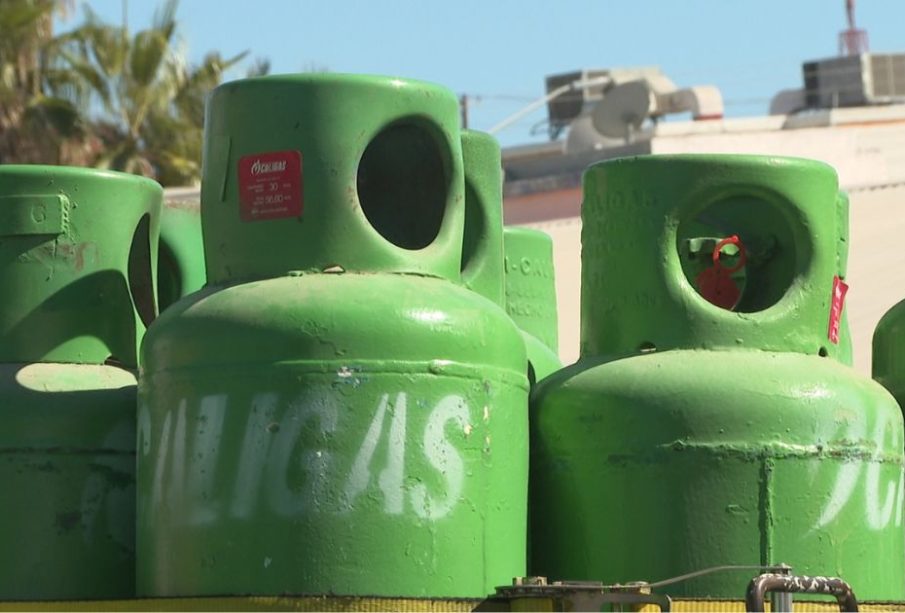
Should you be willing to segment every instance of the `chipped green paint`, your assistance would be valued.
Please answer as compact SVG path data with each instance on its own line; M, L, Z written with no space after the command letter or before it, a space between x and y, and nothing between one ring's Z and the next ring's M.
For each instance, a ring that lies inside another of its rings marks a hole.
M137 341L155 312L152 280L161 187L152 181L124 174L72 168L32 166L0 166L0 407L0 552L0 600L118 598L134 596L135 408ZM111 359L130 369L104 365Z
M837 180L830 166L788 158L690 155L629 158L593 165L584 175L582 274L582 351L580 360L539 384L532 401L531 572L556 579L601 580L607 582L654 581L721 564L791 564L799 574L839 575L852 583L860 598L897 600L905 597L905 528L903 524L903 426L900 411L887 392L834 359L838 351L827 338L833 277L845 271L838 254ZM748 254L740 298L732 311L707 302L696 290L697 271L685 261L691 238L738 235ZM751 573L729 571L670 586L670 595L724 598L736 597Z
M154 318L155 310L152 282L157 254L157 225L162 189L153 181L121 173L62 167L0 165L0 288L4 297L0 313L0 362L53 362L101 364L110 357L127 366L136 366L137 348L147 322Z
M499 306L464 285L482 277L502 294L500 236L478 231L463 250L466 200L463 154L498 160L498 146L490 137L459 132L457 97L441 87L409 80L329 74L267 77L227 83L212 93L207 116L202 218L209 285L171 306L150 328L143 343L138 426L137 584L142 595L170 596L274 593L479 598L525 571L527 480L527 359L517 328ZM477 209L479 222L500 213Z

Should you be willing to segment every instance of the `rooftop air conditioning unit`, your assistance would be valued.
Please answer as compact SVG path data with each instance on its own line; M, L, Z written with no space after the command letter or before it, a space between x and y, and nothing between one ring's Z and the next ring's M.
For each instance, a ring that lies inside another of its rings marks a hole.
M803 71L806 105L811 108L828 108L885 104L905 101L905 52L896 54L862 54L807 62L803 64Z
M600 81L588 87L576 87L558 95L547 102L548 118L552 134L557 132L602 99L608 89L618 84L646 77L655 77L662 74L658 67L635 67L628 68L584 69L549 75L546 78L546 91L548 95L565 86L588 81Z

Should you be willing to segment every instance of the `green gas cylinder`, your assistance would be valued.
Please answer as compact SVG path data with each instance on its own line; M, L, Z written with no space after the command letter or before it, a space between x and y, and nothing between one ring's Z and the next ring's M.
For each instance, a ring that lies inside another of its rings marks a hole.
M581 359L540 383L532 400L531 572L552 578L611 582L658 581L714 566L790 564L797 574L839 575L852 584L861 599L896 600L905 598L905 560L903 520L903 427L901 413L889 393L828 356L840 323L836 227L837 179L832 167L801 159L748 156L679 155L626 158L593 165L584 175L582 248ZM718 572L669 586L665 591L674 596L738 598L752 570ZM701 241L702 234L719 239L711 246L711 266L692 277L681 260ZM732 276L743 271L742 283Z
M462 285L463 273L464 173L456 96L442 87L396 78L323 74L274 76L229 82L213 91L207 114L202 210L208 285L169 308L148 331L142 349L138 436L137 583L143 595L308 594L481 598L525 569L527 482L527 359L517 328L498 305Z
M206 279L199 203L194 200L177 198L164 201L161 215L159 253L157 280L158 298L161 312L184 296L200 289L205 283Z
M466 286L504 308L520 329L528 357L527 372L531 384L562 367L554 350L557 336L556 297L553 281L552 242L547 234L529 229L503 228L502 191L502 175L499 144L491 135L473 131L464 131L462 141L465 176L465 229L463 253L463 281ZM533 331L552 344L550 348L533 335ZM507 255L504 260L504 238Z
M156 258L157 220L163 190L153 181L125 174L73 168L36 166L0 166L0 473L0 600L113 598L134 595L135 418L137 341L155 312L152 265Z
M558 322L553 260L553 246L551 237L542 231L520 227L505 227L504 232L506 310L520 328L526 345L530 367L529 380L539 381L562 367L558 356Z

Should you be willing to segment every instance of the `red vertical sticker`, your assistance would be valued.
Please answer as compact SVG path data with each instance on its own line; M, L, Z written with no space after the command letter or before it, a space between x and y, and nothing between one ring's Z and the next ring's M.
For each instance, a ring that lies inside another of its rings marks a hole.
M829 322L828 335L829 340L834 344L838 344L839 340L839 332L841 319L844 306L844 300L849 287L839 276L834 276L830 314Z
M302 215L302 163L300 151L279 151L243 156L238 163L238 171L240 214L242 221L246 222L293 217Z

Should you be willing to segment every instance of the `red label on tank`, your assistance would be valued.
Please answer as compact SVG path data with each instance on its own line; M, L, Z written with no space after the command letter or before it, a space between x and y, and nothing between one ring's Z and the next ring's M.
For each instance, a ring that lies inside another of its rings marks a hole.
M302 163L300 151L281 151L248 155L239 159L238 170L240 217L244 222L293 217L302 215Z
M849 287L839 276L834 276L830 314L829 322L828 335L829 340L834 344L838 344L839 340L839 332L841 319L844 306L844 300Z

